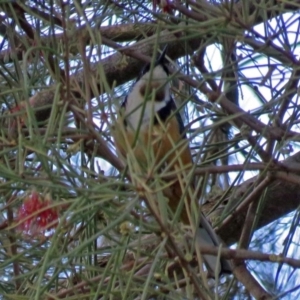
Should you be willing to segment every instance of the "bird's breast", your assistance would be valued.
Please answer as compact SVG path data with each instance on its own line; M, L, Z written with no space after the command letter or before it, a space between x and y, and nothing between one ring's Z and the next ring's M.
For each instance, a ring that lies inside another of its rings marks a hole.
M173 117L164 122L160 120L155 124L152 122L142 124L138 131L131 127L128 123L126 127L117 126L117 134L115 134L115 139L118 150L121 152L122 156L127 157L132 155L139 163L148 164L159 163L166 159L170 153L170 149L173 149L178 142L182 140L178 127L178 123L175 117ZM126 118L126 124L128 121Z
M130 105L126 108L125 115L126 122L128 127L135 131L141 130L145 130L150 125L154 123L156 112L160 111L162 109L167 105L164 101L159 102L157 101L148 101L144 103L139 103Z

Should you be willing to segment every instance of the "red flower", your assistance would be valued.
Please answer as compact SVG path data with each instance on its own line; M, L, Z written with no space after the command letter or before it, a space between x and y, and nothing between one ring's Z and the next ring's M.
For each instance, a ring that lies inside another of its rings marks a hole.
M162 0L161 3L161 7L164 13L171 13L172 9L170 4L171 0Z
M20 222L19 229L28 234L34 235L38 235L39 233L43 233L56 227L58 223L58 214L56 210L52 206L52 200L48 197L45 199L35 191L33 191L24 201L18 211L18 222Z
M156 12L156 7L157 5L161 8L164 13L171 13L172 11L171 4L171 0L153 0L153 11Z

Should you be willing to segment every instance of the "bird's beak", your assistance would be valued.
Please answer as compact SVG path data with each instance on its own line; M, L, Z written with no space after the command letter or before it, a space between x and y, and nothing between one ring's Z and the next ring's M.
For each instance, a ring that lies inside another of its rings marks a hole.
M158 64L163 64L165 57L168 47L168 45L166 45L162 51L162 52L157 61Z

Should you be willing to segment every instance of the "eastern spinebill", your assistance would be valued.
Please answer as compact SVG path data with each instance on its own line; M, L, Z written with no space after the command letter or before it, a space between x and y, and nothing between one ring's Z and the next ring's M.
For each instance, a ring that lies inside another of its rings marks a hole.
M178 178L172 181L164 194L168 197L168 203L171 209L175 212L183 196L186 197L180 216L181 221L185 224L190 225L190 221L187 211L192 209L192 200L189 193L183 194L184 187L181 185L184 180L186 170L193 165L192 157L186 136L182 119L171 94L171 87L169 75L169 70L165 61L166 47L165 49L152 67L150 63L145 67L128 94L123 103L114 130L114 137L117 150L121 154L123 158L126 158L128 153L133 153L137 162L142 164L152 158L154 163L166 167L170 170L176 170ZM219 246L221 242L212 227L204 215L200 212L199 228L197 232L196 242L200 244ZM221 258L219 261L216 256L208 255L203 255L204 261L209 273L213 276L216 270L219 274L226 273L231 273L231 266L229 261ZM149 155L149 147L153 155ZM180 175L177 170L183 170Z

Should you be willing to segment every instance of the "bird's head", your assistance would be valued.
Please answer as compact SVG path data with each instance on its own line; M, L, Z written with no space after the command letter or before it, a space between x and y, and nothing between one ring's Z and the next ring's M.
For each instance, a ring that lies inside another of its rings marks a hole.
M137 88L138 92L142 97L145 101L153 99L157 102L169 101L170 97L169 71L166 65L165 60L165 56L167 48L165 48L159 57L154 64L154 65L151 69L151 64L146 65L142 72L141 76L137 80L135 84L135 88ZM155 95L152 94L155 92Z
M130 124L131 128L137 129L141 121L142 126L146 126L154 115L166 106L172 100L171 96L169 76L169 72L165 62L166 47L152 67L151 64L146 65L141 74L133 86L122 105L125 109L125 116L127 124Z

